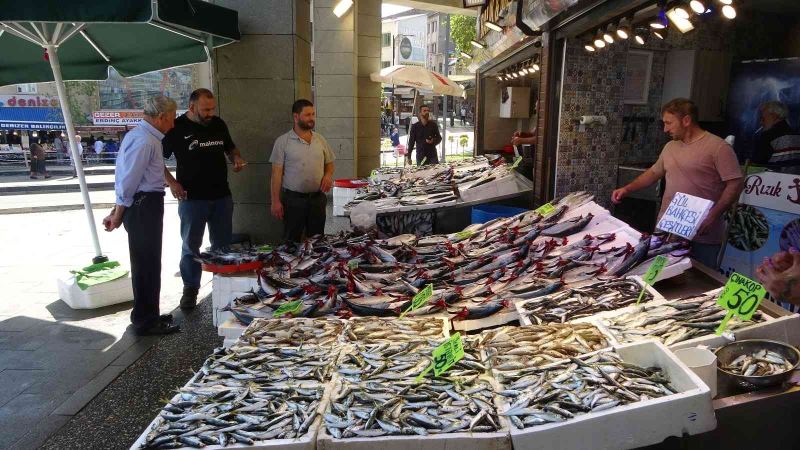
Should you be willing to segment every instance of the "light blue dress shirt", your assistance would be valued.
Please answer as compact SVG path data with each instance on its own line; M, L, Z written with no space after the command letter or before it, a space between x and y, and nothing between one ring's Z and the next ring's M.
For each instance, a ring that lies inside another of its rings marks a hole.
M138 192L163 192L165 184L162 142L164 134L144 120L139 125L127 133L121 144L116 161L115 178L115 184L116 204L128 207L132 205L134 195Z

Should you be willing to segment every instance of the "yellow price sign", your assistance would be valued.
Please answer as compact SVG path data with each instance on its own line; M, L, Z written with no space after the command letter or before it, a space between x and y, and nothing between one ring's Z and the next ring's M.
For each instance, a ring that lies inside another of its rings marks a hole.
M408 309L403 312L400 316L400 318L404 317L408 312L418 309L428 303L428 302L432 296L433 290L433 284L428 284L425 288L419 291L413 298L411 304Z
M439 376L464 357L464 353L463 342L459 333L457 332L435 349L432 354L433 358L433 365L430 366L416 377L415 381L419 383L422 379L430 370L434 370L434 375Z
M545 216L550 215L556 208L550 203L546 203L535 210L535 212L539 214L544 217Z

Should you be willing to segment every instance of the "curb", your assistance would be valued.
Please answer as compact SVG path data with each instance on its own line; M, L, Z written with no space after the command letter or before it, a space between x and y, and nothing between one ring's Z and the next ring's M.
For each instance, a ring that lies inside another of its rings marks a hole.
M68 211L73 210L80 210L84 209L84 204L74 204L72 205L50 205L34 207L28 207L12 208L0 209L0 215L21 214L48 212ZM111 208L115 206L115 203L92 203L92 209L96 209Z
M39 194L42 193L65 193L80 192L80 186L77 182L73 184L58 184L48 185L44 184L33 186L22 186L0 187L0 196L9 195ZM90 191L113 190L115 186L114 182L105 182L103 183L88 183L87 187Z

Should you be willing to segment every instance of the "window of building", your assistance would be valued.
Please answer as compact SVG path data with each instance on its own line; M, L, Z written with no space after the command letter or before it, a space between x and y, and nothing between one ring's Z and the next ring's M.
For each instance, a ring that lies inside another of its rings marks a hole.
M391 34L389 33L383 33L382 36L382 47L390 47L391 45Z
M27 83L25 84L21 84L17 85L17 93L29 94L33 94L37 93L37 87L35 83Z

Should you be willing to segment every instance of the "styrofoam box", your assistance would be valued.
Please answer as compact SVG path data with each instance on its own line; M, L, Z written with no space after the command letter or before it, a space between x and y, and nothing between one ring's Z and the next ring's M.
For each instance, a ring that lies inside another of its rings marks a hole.
M61 299L72 309L93 309L125 302L132 301L133 299L132 281L129 275L107 282L88 287L86 290L81 290L77 283L74 275L70 274L66 277L57 279L58 292Z
M234 318L230 318L221 323L218 327L218 335L223 337L226 339L238 339L244 332L247 327Z
M468 189L459 187L459 194L462 200L466 202L489 200L490 199L519 192L517 188L517 183L512 173L508 175L485 184Z
M441 322L442 333L441 338L445 339L450 337L450 321L447 314L434 314L417 317L413 316L406 316L405 319L412 319L416 318L423 319L438 318ZM347 328L358 321L365 321L376 322L378 321L391 322L396 319L393 317L383 317L359 316L347 320L345 326ZM348 344L354 343L347 338L347 329L345 328L343 332L342 341ZM430 336L429 339L436 339L436 336Z
M239 273L235 274L214 274L212 281L212 320L215 327L234 316L229 312L220 311L220 308L229 305L234 298L244 295L252 289L258 289L258 280L255 273Z
M465 450L512 450L512 444L509 435L509 425L505 417L499 416L501 431L490 433L472 433L468 432L441 434L430 434L426 436L384 436L369 438L357 438L337 439L328 434L326 428L323 423L317 433L317 449L322 450L407 450L411 448L415 450L448 450L452 449ZM331 397L338 391L342 383L341 379L335 379L334 387L329 391ZM494 385L496 390L499 387L494 379L487 377L481 377ZM327 404L332 400L329 397Z
M584 414L560 423L552 423L519 430L512 426L511 437L515 449L609 449L632 448L659 443L671 436L695 435L712 430L717 426L709 388L700 379L662 344L654 341L643 342L612 347L626 362L646 367L655 366L660 367L678 393L663 397L616 407L605 411Z
M346 215L345 213L344 206L340 206L334 205L332 208L332 212L333 216L341 217Z
M223 340L223 347L227 349L232 347L232 346L238 342L238 339L229 339L227 338Z
M481 319L469 320L451 320L452 325L454 330L459 331L470 331L497 326L512 322L519 319L519 313L514 306L503 311Z

